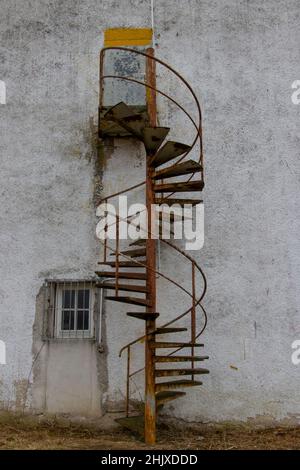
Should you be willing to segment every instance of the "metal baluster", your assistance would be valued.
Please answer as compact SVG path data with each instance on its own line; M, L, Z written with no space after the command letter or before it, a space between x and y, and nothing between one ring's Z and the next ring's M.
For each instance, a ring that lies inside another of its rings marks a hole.
M195 276L195 264L193 261L192 266L192 299L193 303L191 311L191 343L192 341L191 355L194 356L194 348L196 333L196 324L195 307L196 297ZM194 368L194 360L192 358L191 364L193 370ZM192 379L194 379L194 375L192 375Z
M129 407L130 389L130 368L131 352L130 345L127 349L127 374L126 393L126 417L130 416L129 415Z

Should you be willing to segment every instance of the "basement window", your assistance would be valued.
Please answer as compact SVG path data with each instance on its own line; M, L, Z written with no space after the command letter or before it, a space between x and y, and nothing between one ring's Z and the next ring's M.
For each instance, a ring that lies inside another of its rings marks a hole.
M94 281L47 281L45 284L45 290L44 337L49 338L94 338L94 321L96 305L96 290Z

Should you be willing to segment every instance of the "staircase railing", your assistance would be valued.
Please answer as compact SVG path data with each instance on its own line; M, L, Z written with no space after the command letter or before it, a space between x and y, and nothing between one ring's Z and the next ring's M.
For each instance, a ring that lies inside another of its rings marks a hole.
M203 148L202 125L202 116L200 104L196 95L189 83L175 70L169 65L163 61L144 52L134 49L122 47L108 47L101 50L100 57L100 110L103 106L104 84L104 79L116 79L131 82L145 87L166 98L180 109L188 118L196 130L196 134L189 148L176 162L174 166L178 165L194 148L199 139L200 146L198 162L202 165L201 178L204 182L204 167ZM105 54L112 50L118 50L140 55L150 59L161 65L171 71L184 84L191 94L196 105L197 111L197 123L186 109L173 98L164 92L152 86L148 83L130 77L117 75L104 75L104 68ZM159 329L168 327L190 314L190 340L192 356L194 356L194 345L196 340L205 330L207 323L207 314L201 302L205 295L207 288L207 281L204 272L197 262L191 256L168 240L160 238L160 242L170 247L190 262L191 268L191 291L186 289L173 279L158 270L155 270L156 275L162 277L176 287L180 289L192 299L192 306L171 320L160 326L146 335L145 334L128 343L120 349L119 356L121 357L124 351L127 351L126 384L126 416L129 416L130 394L130 379L137 374L145 369L144 367L131 371L132 352L131 350L133 346L144 341L146 337L153 334ZM120 256L129 261L133 259L120 252L120 244L119 227L120 221L130 224L138 226L132 222L131 217L123 218L117 213L115 222L108 224L106 223L103 230L107 231L112 225L116 225L116 246L112 247L107 242L106 236L103 242L100 240L104 247L103 254L103 259L105 263L107 259L107 250L116 255L116 263L115 267L116 271L116 296L118 296L119 272L119 266ZM144 185L146 181L142 181L130 187L110 195L102 199L99 204L104 203L115 197L136 189ZM196 272L200 273L203 283L203 288L200 296L197 298L196 287ZM197 310L199 307L204 318L204 322L201 329L197 332ZM183 348L183 346L175 349L167 355L171 356ZM174 192L162 197L162 203L173 195ZM146 264L135 259L136 264L146 268ZM193 178L194 174L193 172L186 181L187 183ZM107 212L106 217L111 214ZM148 234L155 235L149 231Z
M151 332L148 335L154 334L157 330L168 327L172 325L186 316L191 312L191 355L194 356L194 344L196 340L205 330L207 323L207 314L201 302L205 295L207 287L207 280L201 268L194 260L190 259L192 266L192 292L188 294L192 297L193 301L192 306L188 309L173 319L162 325L161 325ZM127 351L127 361L126 394L125 400L126 406L126 416L130 415L129 414L130 390L130 379L137 374L145 369L145 367L140 368L132 372L130 371L131 357L131 349L135 344L143 342L147 335L142 335L138 338L127 344L120 349L119 356L121 357L124 351ZM204 283L203 291L200 297L196 300L195 291L195 268L201 273ZM199 305L204 316L204 324L198 333L196 331L196 309ZM184 256L189 259L189 257L180 249L171 243L167 242L169 246L178 251ZM184 348L179 346L167 355L171 356ZM177 287L179 287L187 293L187 291L177 284ZM192 360L192 369L194 364ZM157 271L160 276L162 274ZM161 241L166 242L166 239Z
M184 159L194 148L199 139L200 145L199 162L202 167L201 176L204 181L204 163L203 148L202 125L202 113L200 104L196 94L185 78L177 71L168 64L160 59L144 52L134 49L122 47L118 47L107 47L102 49L100 53L100 81L99 108L103 108L104 86L104 79L117 79L138 84L152 90L156 93L165 97L185 113L196 129L196 134L189 150L181 156L177 162L178 163ZM167 94L150 84L127 76L113 75L107 75L103 74L105 57L106 51L117 50L124 51L143 56L163 66L173 73L187 88L191 94L196 105L198 117L198 125L194 120L188 111L173 98ZM193 175L189 178L190 180Z
M127 367L126 390L126 414L128 417L129 411L130 387L130 378L146 369L143 367L131 373L131 347L138 343L141 343L148 336L154 333L159 329L168 327L191 313L191 347L192 355L193 357L194 347L193 345L198 337L204 332L207 324L207 314L201 302L205 295L207 288L207 282L206 277L202 269L196 261L184 251L169 241L161 238L160 241L174 249L184 257L191 263L192 269L191 280L192 278L192 291L190 292L174 280L158 270L154 270L156 274L174 285L192 298L192 306L171 320L155 329L146 335L145 334L132 341L121 348L119 355L121 357L124 351L127 350ZM203 280L203 289L199 299L196 298L196 291L195 284L196 270L199 272ZM201 331L196 332L196 308L200 306L203 316L204 314L204 324L200 330ZM137 227L139 226L126 218L123 218L118 215L116 215L117 221L109 225L111 226L115 224L119 225L120 220ZM116 249L106 244L106 248L115 254L117 254ZM167 354L170 356L181 350L184 347L180 347ZM146 267L146 264L136 260L135 263L142 267ZM119 231L117 230L116 246L119 246ZM132 259L128 256L122 254L121 256L129 261ZM117 276L116 277L116 287L118 283ZM153 236L156 234L150 232ZM118 251L118 256L121 254Z

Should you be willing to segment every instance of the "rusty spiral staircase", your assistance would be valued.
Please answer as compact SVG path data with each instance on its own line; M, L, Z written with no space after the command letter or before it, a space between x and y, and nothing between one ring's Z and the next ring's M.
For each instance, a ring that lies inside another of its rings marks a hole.
M95 271L99 279L98 287L113 291L114 295L105 296L107 300L143 307L140 312L127 312L127 316L143 321L145 325L145 333L123 347L119 353L127 352L126 417L117 420L126 427L143 433L147 444L155 443L157 414L165 403L186 395L182 389L203 384L195 377L209 373L207 369L195 366L199 362L205 361L208 357L195 352L204 345L196 341L206 328L207 316L202 303L206 290L206 278L199 264L186 252L177 246L173 240L165 239L163 230L164 212L156 216L157 231L153 225L151 206L163 204L192 207L203 202L197 198L178 197L177 193L198 193L203 190L204 180L201 116L201 109L195 93L183 77L166 63L156 58L152 48L143 51L120 47L103 48L100 55L100 86L99 135L101 139L122 134L133 137L144 144L146 156L146 176L145 181L102 199L104 203L121 194L130 192L144 185L147 213L147 230L125 250L120 247L119 227L121 222L134 223L134 217L128 217L123 220L118 214L114 220L116 239L112 241L104 237L103 261L97 263L108 267L108 270ZM162 95L178 107L188 118L197 133L191 145L166 140L170 128L157 126L156 94ZM138 112L123 102L106 109L102 104L103 86L106 79L125 80L145 87L147 91L147 112ZM158 326L157 321L163 314L156 311L156 281L159 276L186 294L190 300L190 306L171 320ZM119 50L144 56L146 63L145 81L140 81L132 77L103 74L105 54L112 50ZM176 101L156 87L156 64L161 65L177 77L186 87L191 94L197 106L198 122ZM191 266L191 290L186 289L178 282L162 273L157 267L157 243L176 251ZM137 415L130 408L130 384L133 376L143 371L145 375L145 387L144 412ZM145 349L145 367L131 371L132 347L142 343ZM185 159L195 147L197 142L199 146L199 160ZM202 277L201 294L197 293L196 273ZM197 330L197 319L199 311L202 316L201 329ZM181 319L188 319L189 327L178 326ZM176 211L170 220L171 230L176 220ZM189 338L179 341L178 337L182 334ZM104 223L104 231L108 232L109 224ZM175 181L187 174L187 180ZM167 336L169 340L160 340L161 336Z

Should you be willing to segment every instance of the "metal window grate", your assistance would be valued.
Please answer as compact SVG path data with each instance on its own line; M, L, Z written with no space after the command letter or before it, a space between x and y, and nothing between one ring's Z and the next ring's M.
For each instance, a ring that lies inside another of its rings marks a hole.
M88 280L52 280L46 279L44 285L43 331L42 335L44 339L79 339L81 338L96 339L96 333L97 328L99 306L98 291L96 287L96 281L92 279Z

